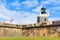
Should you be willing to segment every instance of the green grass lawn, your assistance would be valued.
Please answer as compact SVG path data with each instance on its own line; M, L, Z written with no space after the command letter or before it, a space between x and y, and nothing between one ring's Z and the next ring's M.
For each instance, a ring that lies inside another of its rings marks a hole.
M60 37L59 37L55 38L57 37L53 38L49 37L50 38L44 37L0 37L0 40L60 40Z

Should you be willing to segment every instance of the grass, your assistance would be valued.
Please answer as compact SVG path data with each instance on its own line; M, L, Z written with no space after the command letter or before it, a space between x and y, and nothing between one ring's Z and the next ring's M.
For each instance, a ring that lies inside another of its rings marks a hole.
M50 38L52 37L0 37L0 40L60 40L60 37Z

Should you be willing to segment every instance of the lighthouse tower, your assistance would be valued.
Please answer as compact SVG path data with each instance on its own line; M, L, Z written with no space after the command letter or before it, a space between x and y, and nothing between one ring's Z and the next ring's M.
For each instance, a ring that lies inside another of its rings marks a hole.
M46 12L46 8L42 7L41 9L41 13L38 15L37 19L37 23L42 23L40 24L44 23L47 23L48 21L49 14L47 13Z

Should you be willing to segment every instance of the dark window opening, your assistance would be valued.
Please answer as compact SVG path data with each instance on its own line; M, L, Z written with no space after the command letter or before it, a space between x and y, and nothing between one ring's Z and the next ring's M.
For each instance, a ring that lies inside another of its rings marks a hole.
M37 21L39 24L40 20L40 17L37 17Z
M46 21L46 18L43 20Z

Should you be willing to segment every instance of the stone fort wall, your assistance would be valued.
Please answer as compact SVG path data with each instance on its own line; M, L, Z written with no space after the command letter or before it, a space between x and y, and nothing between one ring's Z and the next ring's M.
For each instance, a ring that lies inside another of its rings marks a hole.
M49 25L45 25L45 22L44 25L37 24L31 25L33 24L25 25L20 25L12 24L4 23L0 23L0 37L34 37L32 36L37 37L60 37L60 25L58 24Z

